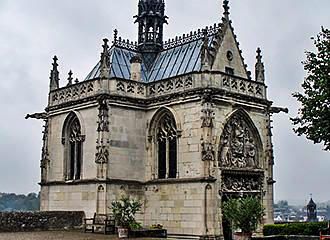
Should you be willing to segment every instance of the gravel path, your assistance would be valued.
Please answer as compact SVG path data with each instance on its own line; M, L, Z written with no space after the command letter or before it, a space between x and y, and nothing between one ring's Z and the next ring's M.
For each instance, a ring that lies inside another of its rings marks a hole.
M104 239L111 240L118 240L117 236L113 235L94 234L78 232L59 232L53 231L55 232L32 232L10 233L0 233L0 240L106 240ZM130 238L130 240L135 240L132 238ZM139 240L144 240L141 238L139 238Z

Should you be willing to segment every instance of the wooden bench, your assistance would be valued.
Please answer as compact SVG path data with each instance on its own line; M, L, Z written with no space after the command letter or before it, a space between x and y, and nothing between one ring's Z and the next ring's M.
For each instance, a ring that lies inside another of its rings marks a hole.
M93 233L97 231L95 230L102 229L104 234L110 233L114 234L115 232L115 222L114 217L110 214L99 214L95 213L93 218L85 218L84 221L84 232L91 232Z

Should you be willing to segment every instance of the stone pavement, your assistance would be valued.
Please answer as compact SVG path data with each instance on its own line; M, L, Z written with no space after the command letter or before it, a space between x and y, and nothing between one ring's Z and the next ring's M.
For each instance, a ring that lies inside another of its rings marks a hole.
M54 231L52 232L30 232L8 233L0 233L0 240L118 240L117 236L113 235L94 234L79 232L64 232ZM138 240L136 239L130 238L130 240ZM151 240L158 240L156 239L148 239ZM139 238L139 240L144 240L141 238Z

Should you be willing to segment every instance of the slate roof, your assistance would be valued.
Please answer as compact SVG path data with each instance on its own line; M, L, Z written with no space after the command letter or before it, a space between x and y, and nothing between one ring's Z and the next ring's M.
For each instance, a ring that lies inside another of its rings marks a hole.
M201 70L201 51L203 43L203 36L200 32L195 36L191 36L185 40L186 39L181 39L171 46L170 41L165 49L158 53L156 58L149 71L146 66L142 61L142 82L153 82ZM131 47L125 47L125 44L114 44L109 51L111 71L110 78L114 77L124 79L130 79L130 60L133 56L141 54L136 50ZM93 79L99 77L100 73L100 62L99 62L88 75L85 80ZM217 31L210 31L208 35L209 43L210 46Z

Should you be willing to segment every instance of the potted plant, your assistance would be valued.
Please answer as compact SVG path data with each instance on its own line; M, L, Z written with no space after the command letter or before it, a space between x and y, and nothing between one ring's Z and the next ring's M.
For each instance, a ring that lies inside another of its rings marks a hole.
M118 230L118 234L119 238L127 238L130 225L131 224L136 223L135 218L135 214L141 210L142 205L140 201L129 197L130 196L123 196L118 200L116 200L111 203L111 207L116 223Z
M257 230L258 225L261 221L265 214L265 210L261 202L258 198L252 197L246 197L248 198L231 199L223 204L222 209L223 217L233 224L232 225L235 230L239 229L242 231L234 233L234 240L248 240L252 238L252 233Z

